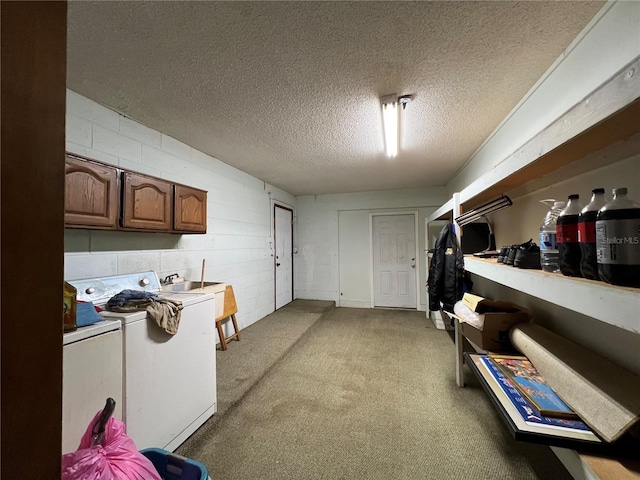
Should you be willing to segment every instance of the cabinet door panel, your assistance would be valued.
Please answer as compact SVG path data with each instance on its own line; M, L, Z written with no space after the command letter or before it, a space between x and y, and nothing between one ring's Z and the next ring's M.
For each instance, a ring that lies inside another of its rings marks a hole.
M197 189L181 185L175 185L174 225L174 229L178 231L206 233L207 219L206 212L207 196L207 192Z
M171 231L172 223L171 219L172 205L172 186L169 182L131 172L125 172L123 179L123 201L124 209L122 221L122 227L129 228L163 231Z
M116 168L67 155L65 170L65 226L94 226L113 229L117 228L119 209L118 182L118 172Z

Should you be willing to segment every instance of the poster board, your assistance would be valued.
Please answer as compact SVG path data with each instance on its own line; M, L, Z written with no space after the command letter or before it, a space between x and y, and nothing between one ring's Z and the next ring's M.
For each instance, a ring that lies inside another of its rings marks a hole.
M531 363L527 357L511 355L498 355L490 354L489 359L501 372L495 371L492 364L487 362L486 358L482 359L483 363L491 369L499 381L504 381L504 376L534 408L542 415L546 417L563 418L567 419L580 420L579 416L557 395Z
M540 416L527 400L522 397L517 389L510 384L500 381L499 376L485 363L486 355L465 353L466 363L477 377L491 400L494 404L516 440L548 445L585 450L603 451L607 445L581 421L549 418Z

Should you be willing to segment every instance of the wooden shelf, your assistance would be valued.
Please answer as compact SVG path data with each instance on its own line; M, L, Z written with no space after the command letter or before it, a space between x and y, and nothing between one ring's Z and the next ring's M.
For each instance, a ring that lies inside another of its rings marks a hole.
M521 269L499 263L494 259L481 259L465 256L465 269L469 272L535 297L635 333L640 333L640 288L620 287L597 281L564 276L560 274L544 272L540 270Z
M637 58L600 87L508 156L498 160L495 165L460 191L426 219L427 224L437 220L452 221L454 210L464 212L503 194L514 195L520 190L534 186L539 189L555 184L563 170L584 173L600 168L609 162L610 156L594 154L608 147L621 145L640 134L640 74L640 57ZM481 259L465 256L465 267L468 272L567 309L634 333L640 333L640 289L613 286L609 284L534 270L525 270L497 263L496 259ZM551 447L574 478L585 480L635 478L635 474L614 460L605 462L597 457L594 461L570 448ZM456 381L459 387L464 385L462 368L463 342L460 324L455 320L456 355Z
M640 132L640 85L640 58L636 58L633 62L616 74L610 80L531 139L485 174L459 192L462 213L530 181L538 179L574 162L583 159L586 155L630 138ZM438 220L450 220L454 202L450 200L427 218L427 222ZM597 168L603 165L594 164L591 168Z
M433 221L440 220L451 220L452 213L453 209L453 199L451 199L443 205L437 210L427 218L427 222L429 223Z

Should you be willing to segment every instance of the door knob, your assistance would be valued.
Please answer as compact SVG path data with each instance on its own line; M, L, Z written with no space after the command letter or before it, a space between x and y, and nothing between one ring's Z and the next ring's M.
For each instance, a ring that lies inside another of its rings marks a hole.
M280 263L276 263L276 266L279 267L280 265Z

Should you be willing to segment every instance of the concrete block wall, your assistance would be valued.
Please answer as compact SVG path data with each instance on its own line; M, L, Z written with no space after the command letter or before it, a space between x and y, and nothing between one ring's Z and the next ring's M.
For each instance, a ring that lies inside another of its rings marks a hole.
M156 271L160 277L175 273L189 279L200 280L202 260L206 260L205 281L222 281L233 285L239 311L237 316L240 327L244 328L274 311L274 277L271 224L273 200L295 207L296 198L288 194L158 131L154 130L67 89L66 144L67 151L123 168L207 190L207 233L203 235L179 235L155 233L120 232L74 229L65 229L65 279L74 279L121 274L150 270Z
M364 306L370 303L370 277L371 273L369 217L370 213L397 212L418 212L418 256L417 263L419 276L418 304L420 310L424 310L426 303L424 289L426 278L426 263L424 253L424 219L447 200L443 186L429 189L414 189L323 195L297 196L297 221L296 225L298 254L294 258L295 298L333 300L339 305L344 301L344 306ZM351 212L351 218L358 218L359 232L351 231L349 238L342 237L342 241L357 241L358 245L352 245L349 249L350 255L356 255L359 259L349 258L349 262L340 259L340 240L339 221L341 212ZM356 275L350 275L349 285L340 285L341 269L356 264L360 265ZM356 297L341 296L340 292L360 292Z

